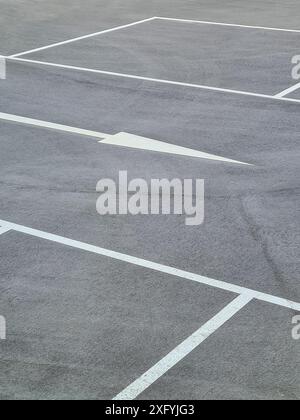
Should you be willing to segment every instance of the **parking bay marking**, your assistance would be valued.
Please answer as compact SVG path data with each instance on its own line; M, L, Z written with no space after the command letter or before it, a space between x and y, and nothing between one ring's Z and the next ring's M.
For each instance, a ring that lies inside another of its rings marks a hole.
M124 78L162 84L197 89L217 92L222 93L235 94L258 98L269 99L278 101L296 103L300 104L300 100L292 98L283 97L279 97L276 95L259 94L259 93L231 89L205 85L189 83L171 80L154 78L141 76L137 75L93 69L86 67L81 67L56 63L50 62L18 58L14 58L6 57L7 60L9 60L27 63L52 67L82 72L86 72L96 74L100 74L109 76L113 77Z
M278 99L283 98L299 89L300 89L300 83L298 83L281 92L274 96Z
M0 225L4 228L31 236L68 246L85 251L104 256L138 266L188 280L219 289L234 293L234 294L251 296L254 299L284 307L300 312L300 303L295 302L290 300L272 295L247 288L223 281L217 280L197 274L189 272L151 261L114 251L71 239L46 232L6 221L0 219Z
M169 353L157 363L131 384L115 397L113 400L132 400L139 396L143 392L187 356L235 315L249 303L253 298L251 295L243 294L236 298L215 316L190 336Z
M31 54L32 53L37 52L64 45L105 34L129 28L137 25L156 20L170 21L187 23L194 24L216 25L220 26L241 28L250 29L276 31L296 33L300 33L300 30L270 27L245 25L220 22L206 21L186 19L173 18L157 16L152 17L148 18L142 20L108 29L93 33L77 37L60 42L55 43L41 47L26 51L16 54L11 55L12 58Z
M232 292L239 295L228 305L209 321L168 354L139 378L117 395L113 400L130 399L134 399L190 353L250 302L255 299L285 307L300 312L300 304L295 302L249 289L239 286L181 270L128 255L95 246L38 230L16 224L2 220L0 220L1 229L5 231L14 231L18 232L75 248L111 258L138 266L150 269L174 276L183 278L197 282L201 284Z
M9 56L12 57L18 57L29 54L37 52L64 45L90 38L116 31L138 25L144 23L149 22L157 18L153 17L150 17L152 18L149 18L138 21L128 24L112 28L89 34L81 36L60 42L52 44L42 47L23 52Z

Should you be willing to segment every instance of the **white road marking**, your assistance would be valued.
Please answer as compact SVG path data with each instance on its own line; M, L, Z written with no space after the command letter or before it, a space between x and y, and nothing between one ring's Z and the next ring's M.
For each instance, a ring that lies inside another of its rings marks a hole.
M6 78L6 57L4 57L0 55L0 79L5 80Z
M134 134L126 133L121 133L114 135L77 128L53 123L10 114L2 113L0 111L0 120L8 121L22 124L61 131L74 134L96 138L104 139L101 143L117 146L125 147L171 154L193 157L217 161L221 162L246 165L250 166L250 164L225 158L202 152L195 150L173 145L168 143L136 136Z
M245 91L227 89L209 86L175 81L169 80L146 77L128 74L119 73L106 71L87 68L48 62L34 60L14 58L7 58L14 61L16 61L59 68L72 70L75 71L87 72L97 74L101 74L115 77L126 78L130 79L141 80L149 82L165 84L204 90L213 91L224 93L236 94L254 97L269 99L287 102L300 103L300 100L296 99L283 97L283 98L265 94L261 94Z
M0 235L4 234L10 231L11 229L5 226L0 226Z
M234 24L219 22L205 21L197 20L183 19L163 17L153 17L145 19L139 21L124 25L101 31L74 38L60 42L51 44L43 47L32 49L27 51L12 55L9 57L18 57L26 55L55 47L56 47L79 41L104 34L124 29L144 23L149 22L154 20L158 20L175 21L189 23L195 23L211 25L216 25L223 26L244 28L251 29L255 29L277 31L289 32L296 33L300 33L300 30L269 27Z
M115 135L100 141L99 143L131 148L142 150L185 156L191 157L211 160L229 163L245 165L250 165L250 164L206 153L188 148L179 146L172 144L152 139L134 135L129 133L124 133L122 132Z
M25 234L42 239L68 246L78 249L107 257L145 268L193 281L198 283L237 294L246 294L254 299L270 303L300 312L300 303L295 302L268 294L257 291L233 284L199 275L197 274L185 271L147 260L128 255L85 243L70 239L46 232L34 229L2 220L0 220L0 226Z
M9 57L18 57L33 53L60 46L68 44L86 39L97 36L116 31L124 29L144 23L151 21L155 19L154 17L142 20L128 24L116 27L98 32L78 37L64 41L48 45L43 47L37 48L27 51L12 55Z
M300 33L300 30L289 29L272 27L259 26L255 26L238 24L225 23L221 22L205 21L200 20L182 19L178 18L158 17L158 16L154 18L156 19L170 21L189 23L195 23L211 25L226 26L231 27L235 27L249 29L256 29L263 30L278 31L296 33Z
M300 82L287 89L283 91L276 95L275 94L275 98L282 98L292 93L300 88Z
M10 114L0 112L0 120L3 120L23 124L33 126L61 131L75 134L102 139L110 135L110 134L92 131L74 127L58 124L40 120L28 118L26 117Z
M166 373L194 350L242 309L252 300L252 297L245 294L239 296L235 299L210 320L179 345L140 377L115 397L113 400L132 400L137 397Z

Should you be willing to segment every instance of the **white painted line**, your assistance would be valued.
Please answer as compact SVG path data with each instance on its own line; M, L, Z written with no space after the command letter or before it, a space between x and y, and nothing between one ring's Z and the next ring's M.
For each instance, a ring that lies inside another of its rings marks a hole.
M109 29L86 35L74 38L64 41L52 44L42 47L30 50L9 56L12 57L18 57L26 55L55 47L56 47L79 41L104 34L124 29L144 23L149 22L155 20L161 20L182 22L189 23L195 23L211 25L216 25L223 26L244 28L249 29L255 29L275 31L279 31L296 33L300 33L300 30L289 29L259 26L252 26L248 25L234 24L219 22L205 21L197 20L183 19L163 17L153 17L146 19L120 26Z
M214 155L191 149L160 141L149 138L134 135L129 133L124 133L122 132L110 137L103 139L98 143L131 148L142 150L151 151L176 155L212 160L222 162L245 165L250 165L250 164Z
M101 35L112 32L117 31L124 29L144 23L151 21L155 19L153 16L152 18L150 18L138 21L128 24L116 27L98 32L78 37L64 41L48 45L43 47L37 48L27 51L12 55L9 57L18 57L36 52L42 51L48 49L72 43L78 41Z
M223 281L217 280L157 263L110 250L89 244L70 239L46 232L34 229L2 220L0 220L0 226L25 234L42 239L68 246L85 251L100 255L131 264L181 278L189 280L212 287L234 293L239 295L244 294L251 295L253 299L257 299L266 302L291 309L300 312L300 303L295 302L282 298L267 294Z
M287 102L300 103L300 100L291 98L278 98L275 96L244 91L228 89L221 88L203 85L180 82L169 80L146 77L128 74L119 73L99 70L62 64L26 59L12 58L11 60L22 62L53 67L72 70L77 71L86 72L124 78L139 80L170 85L199 89L224 93L236 94L248 96L268 99Z
M275 94L275 98L282 98L292 93L300 88L300 82L295 85L283 91L276 95Z
M0 112L0 120L3 120L23 124L33 126L61 131L90 137L98 138L102 139L111 135L104 133L98 132L77 128L49 122L15 115Z
M11 230L11 229L5 226L0 226L0 235L4 234Z
M155 19L178 22L190 23L194 23L211 25L226 26L231 27L235 27L249 29L256 29L263 30L276 31L287 32L296 33L300 33L300 30L271 27L259 26L254 26L238 24L225 23L221 22L205 21L200 20L182 19L177 18L159 17L155 17Z
M6 57L4 57L0 55L0 78L1 80L5 80L6 78Z
M252 300L252 297L245 294L239 296L235 299L210 320L179 345L167 355L135 381L115 397L113 400L132 400L137 397L166 373L175 366L220 328L243 308Z

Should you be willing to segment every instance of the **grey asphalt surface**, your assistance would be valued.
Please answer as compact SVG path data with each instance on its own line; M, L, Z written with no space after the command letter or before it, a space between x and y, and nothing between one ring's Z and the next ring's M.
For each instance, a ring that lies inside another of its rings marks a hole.
M138 75L147 77L247 91L274 95L286 89L290 82L291 76L291 58L299 52L299 33L285 33L255 29L238 28L172 21L154 20L140 25L111 33L46 50L26 55L24 58L82 67L87 67L98 70Z
M0 189L0 219L31 227L300 302L299 269L300 262L299 185L299 104L84 73L10 61L7 67L7 80L0 82L0 111L113 134L124 131L254 164L248 167L101 145L95 139L0 121ZM111 399L229 303L234 295L177 278L11 232L0 237L1 262L0 312L8 321L7 341L0 343L0 399ZM242 90L273 95L296 83L290 78L291 56L297 54L298 34L182 24L154 21L124 31L26 56L27 58ZM299 342L291 339L293 311L257 301L251 303L186 358L143 393L138 398L194 399L300 399ZM293 0L268 2L222 1L93 1L16 1L0 0L0 54L8 55L154 16L163 16L295 29L299 29L300 4ZM101 177L117 179L119 170L129 170L129 178L204 178L206 183L205 222L201 227L186 227L181 216L99 216L96 212L96 184ZM298 91L289 97L300 98Z
M296 99L300 99L300 94L298 90L294 92L289 95L289 97Z

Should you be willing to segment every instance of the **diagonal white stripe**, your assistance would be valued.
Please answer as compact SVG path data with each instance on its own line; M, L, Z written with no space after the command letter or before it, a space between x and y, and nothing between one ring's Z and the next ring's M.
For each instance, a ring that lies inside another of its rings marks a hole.
M15 231L35 237L36 237L85 251L104 256L131 264L167 274L173 276L193 281L202 284L231 292L237 294L244 294L251 295L253 299L257 299L266 302L291 309L300 312L300 303L299 303L247 288L230 283L214 279L161 264L129 255L107 249L74 240L46 232L1 220L0 221L0 226L3 225L8 228Z
M288 95L292 93L300 88L300 83L296 83L298 84L294 85L291 87L281 92L274 96L278 99L283 98Z
M128 24L116 27L98 32L78 37L74 38L64 41L52 44L42 47L38 48L12 55L12 56L9 57L18 57L33 53L60 46L79 41L104 34L124 29L140 24L145 23L151 21L155 19L154 17L142 20Z
M292 98L288 98L284 97L283 98L277 97L273 95L261 94L252 92L236 90L211 86L181 82L170 80L153 78L129 74L92 69L85 67L79 67L75 66L49 62L33 60L18 58L7 58L11 60L32 64L42 65L51 67L71 70L76 71L85 72L110 76L114 77L125 78L169 85L178 86L196 89L212 91L221 93L225 93L242 95L252 97L262 98L280 101L295 103L300 103L300 100Z
M222 310L214 317L194 333L151 368L114 398L114 400L133 400L143 392L151 385L182 360L195 349L229 320L252 300L252 296L244 295L239 296Z

